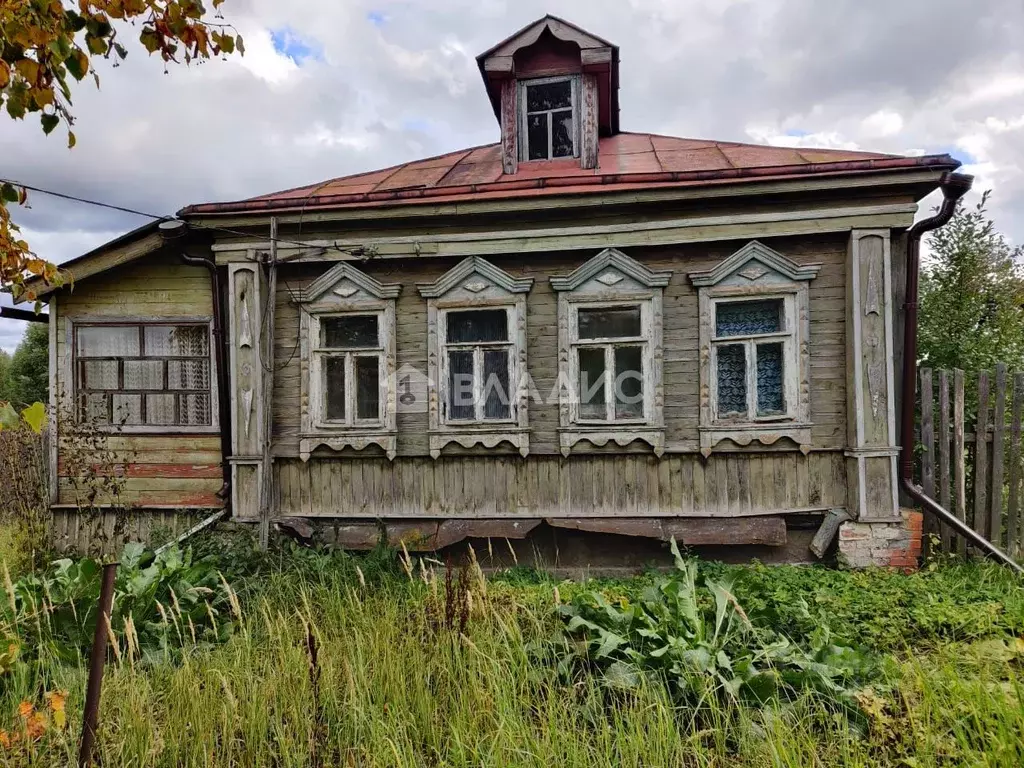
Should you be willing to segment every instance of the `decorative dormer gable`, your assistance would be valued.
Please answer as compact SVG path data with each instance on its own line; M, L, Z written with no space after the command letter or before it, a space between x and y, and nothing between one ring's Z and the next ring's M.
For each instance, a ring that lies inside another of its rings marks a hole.
M506 174L516 173L519 162L546 161L578 162L582 168L597 168L598 136L618 133L618 47L550 14L532 24L478 57L478 62L502 131L503 169Z

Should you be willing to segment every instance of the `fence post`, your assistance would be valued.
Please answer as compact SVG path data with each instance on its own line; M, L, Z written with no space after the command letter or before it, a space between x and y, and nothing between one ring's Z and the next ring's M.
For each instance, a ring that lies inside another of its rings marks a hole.
M959 369L954 369L954 469L953 473L955 506L954 511L959 520L966 522L965 442L964 425L964 372ZM966 543L963 537L956 537L958 553L962 556L966 556Z
M920 440L923 450L921 456L922 478L922 489L929 498L935 499L935 439L934 428L932 370L928 368L921 368L919 376L920 426ZM930 535L938 531L938 523L932 515L926 515L923 530L925 547L929 547Z
M1016 558L1020 552L1020 520L1021 450L1021 433L1022 411L1024 407L1024 372L1017 372L1013 378L1013 394L1011 412L1011 429L1008 506L1007 515L1007 552Z
M980 536L987 537L988 530L988 479L989 475L988 448L988 440L990 387L988 371L981 371L978 375L978 403L975 424L975 460L973 482L974 497L973 514L973 528Z
M939 472L939 502L947 510L951 509L950 421L949 378L947 370L939 370L939 431L938 450ZM941 526L941 547L943 552L951 552L953 548L954 534L947 526Z
M79 768L88 768L92 762L92 756L98 724L101 689L112 606L115 581L118 563L114 562L104 566L97 618L90 658L90 664L79 756Z
M1007 366L998 362L995 367L996 376L993 429L991 494L989 500L989 540L998 547L1001 546L1002 530L1003 493L1004 471L1006 382Z

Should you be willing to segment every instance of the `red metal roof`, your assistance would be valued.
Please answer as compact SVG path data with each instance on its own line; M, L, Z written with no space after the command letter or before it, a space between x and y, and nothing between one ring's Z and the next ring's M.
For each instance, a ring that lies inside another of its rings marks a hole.
M196 204L183 209L182 214L252 212L486 200L648 189L771 178L800 177L928 167L952 171L961 164L947 154L910 157L855 151L780 147L630 133L623 133L600 139L598 168L582 170L578 159L520 162L516 174L503 175L500 143L488 145L394 166L386 169L339 178L234 202Z

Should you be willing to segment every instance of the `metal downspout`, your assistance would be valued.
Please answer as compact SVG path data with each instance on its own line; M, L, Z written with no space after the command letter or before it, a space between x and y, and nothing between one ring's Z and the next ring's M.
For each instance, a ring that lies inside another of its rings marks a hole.
M902 389L899 479L902 489L925 509L977 547L1019 573L1024 574L1024 569L1015 560L924 493L922 488L913 482L916 386L917 372L917 348L920 242L925 233L944 226L954 215L958 201L972 187L973 177L961 174L945 173L940 183L943 199L941 207L935 215L915 223L908 232Z
M203 267L209 270L212 296L212 329L217 380L218 412L219 413L223 484L217 495L225 501L225 510L230 509L231 489L231 472L228 458L232 453L230 418L231 420L229 389L225 359L226 339L224 332L223 299L219 274L216 264L212 260L202 257L191 256L182 250L178 253L183 262L190 265ZM166 243L172 243L185 235L187 228L185 222L178 220L167 220L159 225L160 232Z

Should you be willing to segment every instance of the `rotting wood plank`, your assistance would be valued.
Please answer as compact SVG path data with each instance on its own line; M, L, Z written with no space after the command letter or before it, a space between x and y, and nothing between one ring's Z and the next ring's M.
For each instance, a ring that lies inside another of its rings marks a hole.
M964 414L964 372L960 369L954 369L954 447L953 452L954 466L953 470L954 486L954 512L959 520L966 523L966 492ZM957 536L957 552L962 556L966 556L966 542L962 536Z
M987 440L981 438L988 435L989 426L990 384L988 371L981 371L978 375L978 404L975 425L975 459L973 481L974 494L973 525L975 532L982 536L988 536L988 491L989 461Z
M993 438L991 462L991 491L989 499L989 514L988 527L990 541L1001 547L1002 531L1003 491L1004 473L1005 418L1007 366L1003 363L997 363L995 367L996 380L993 425Z
M1013 377L1013 393L1011 411L1011 427L1009 473L1009 486L1007 516L1007 548L1011 556L1018 557L1022 550L1020 537L1021 529L1020 513L1021 495L1021 442L1022 410L1024 410L1024 372L1016 372Z
M949 375L947 370L939 370L939 424L938 447L939 475L939 503L947 510L951 509L950 427ZM951 552L954 544L954 536L952 530L946 526L942 526L941 535L942 551Z

